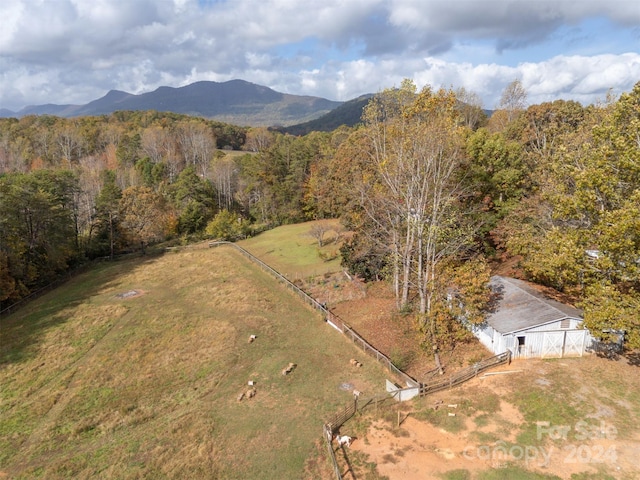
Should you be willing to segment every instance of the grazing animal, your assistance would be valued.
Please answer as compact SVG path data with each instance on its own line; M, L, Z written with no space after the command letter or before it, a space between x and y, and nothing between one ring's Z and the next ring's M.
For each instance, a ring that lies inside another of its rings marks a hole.
M352 437L345 435L339 436L341 435L336 435L336 440L339 446L341 447L345 445L350 448L350 442L351 444Z

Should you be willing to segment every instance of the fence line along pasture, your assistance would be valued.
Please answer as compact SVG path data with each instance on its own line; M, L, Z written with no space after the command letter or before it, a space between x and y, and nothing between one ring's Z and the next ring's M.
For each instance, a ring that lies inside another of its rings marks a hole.
M339 317L331 312L322 304L302 290L283 275L235 243L222 241L209 242L209 247L216 247L222 245L230 245L268 273L269 273L295 293L306 303L321 313L328 324L335 329L352 340L351 341L371 357L386 367L389 372L402 379L407 385L415 388L421 385L415 379L394 365L389 358L370 344L359 334Z
M423 384L417 381L394 365L389 358L370 344L359 334L340 318L277 271L235 243L221 241L209 243L209 247L216 247L220 245L230 245L265 271L273 276L301 298L306 303L323 314L326 322L335 329L344 335L368 355L386 367L390 372L404 381L408 388L400 388L389 391L385 394L360 401L357 397L351 402L328 418L323 424L323 436L326 442L335 476L337 480L343 479L333 448L333 436L343 424L353 417L356 413L373 404L377 407L381 403L392 400L399 402L406 398L403 392L412 392L407 398L411 398L416 395L422 396L456 386L475 377L481 372L488 369L511 361L511 351L506 352L477 363L439 381Z
M356 397L353 402L351 402L340 410L329 417L323 425L323 435L329 452L329 456L335 476L336 480L342 480L343 477L333 448L333 440L334 436L342 425L357 413L372 405L378 406L380 403L384 403L396 398L396 392L389 394L385 394L372 397L366 400L360 400Z
M337 480L342 480L342 476L341 471L336 459L335 452L333 449L332 438L333 440L333 432L329 425L325 424L323 426L323 436L328 449L329 454L329 458L331 462L334 473Z

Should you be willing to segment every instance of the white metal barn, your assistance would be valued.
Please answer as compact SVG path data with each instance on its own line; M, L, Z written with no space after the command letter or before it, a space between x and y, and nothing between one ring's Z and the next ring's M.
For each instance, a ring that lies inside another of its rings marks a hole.
M579 328L582 321L582 315L580 310L548 298L524 281L495 275L489 284L496 295L496 304L494 310L482 325L472 327L473 334L496 355L510 350L514 358L553 358L582 356L591 345L593 339L588 330Z

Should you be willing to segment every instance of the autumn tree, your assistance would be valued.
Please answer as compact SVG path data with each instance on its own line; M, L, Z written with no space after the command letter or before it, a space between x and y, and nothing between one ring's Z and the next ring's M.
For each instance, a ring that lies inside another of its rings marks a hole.
M3 302L7 300L19 300L22 295L19 289L19 285L10 269L8 254L0 249L0 311L2 308ZM22 292L23 295L28 292Z
M216 148L216 141L212 131L208 126L195 119L190 119L179 123L176 130L177 138L177 142L180 148L185 164L194 168L197 174L203 178L207 178L210 164L213 158L213 154Z
M460 117L454 92L444 90L434 91L428 86L418 93L412 82L405 79L400 88L386 91L379 95L366 107L363 117L368 143L368 151L375 169L374 174L365 181L359 194L362 199L361 205L374 227L380 231L387 242L395 294L401 309L409 303L409 293L413 288L419 297L418 327L434 351L437 366L441 369L436 314L439 293L443 287L438 281L438 274L441 267L461 255L472 242L473 231L460 207L460 200L463 195L460 172L466 161L464 146L465 131Z
M235 241L246 237L249 232L249 223L244 219L238 215L225 209L223 209L215 215L215 217L206 225L205 233L209 238L228 241Z
M424 346L428 348L433 346L431 339L433 334L438 340L438 345L450 351L472 339L470 326L481 324L485 319L487 308L491 300L491 291L489 286L490 270L485 260L481 257L474 257L461 260L452 258L446 260L436 266L437 274L434 279L438 286L434 290L430 314L431 320L428 324L423 322L418 325L422 333L421 339Z
M316 133L301 137L278 134L269 148L258 154L243 156L239 163L239 174L243 179L240 195L248 205L250 215L260 223L276 225L300 221L303 217L304 192L303 188L309 177L312 165L320 153L329 135Z
M84 140L76 124L66 122L61 125L56 133L55 141L57 146L58 151L66 167L69 168L72 162L74 162L82 156L82 152L84 145Z
M458 103L457 107L464 122L467 128L475 130L487 123L487 116L482 107L482 99L478 94L462 87L455 92Z
M597 338L610 339L614 330L626 332L629 347L639 347L640 330L636 320L640 285L640 172L640 149L637 142L640 137L640 83L631 92L623 95L614 105L595 107L583 112L575 106L565 105L584 119L568 126L552 137L555 145L552 149L545 147L538 157L542 166L538 173L538 192L526 199L504 224L509 226L505 233L507 247L511 253L522 256L521 265L531 279L569 293L584 307L584 324ZM555 131L559 127L554 123L544 122ZM535 141L537 150L546 142Z
M209 181L198 176L194 167L191 166L184 169L180 174L175 182L171 185L169 193L178 215L178 232L184 234L192 234L203 230L215 212L215 193Z
M531 166L527 163L521 143L506 138L502 133L491 133L487 128L480 128L466 138L466 151L469 158L463 180L467 194L463 201L470 213L474 215L480 227L478 233L488 253L494 250L504 240L496 236L496 228L501 220L520 204L521 200L532 189Z
M214 159L211 166L210 176L217 194L217 202L220 207L229 210L233 207L236 193L238 189L238 181L239 167L233 157L220 152L220 154L214 155Z
M324 246L325 236L328 232L332 230L331 226L328 222L324 221L319 221L314 223L313 223L309 230L309 235L317 241L319 249Z
M244 149L251 152L258 153L265 151L271 146L275 138L275 134L264 127L256 127L248 130L246 136L246 140L244 145Z
M148 187L138 186L125 189L119 201L119 209L121 213L121 220L120 225L130 244L136 245L141 244L143 245L159 241L168 236L172 218L172 210L163 196Z

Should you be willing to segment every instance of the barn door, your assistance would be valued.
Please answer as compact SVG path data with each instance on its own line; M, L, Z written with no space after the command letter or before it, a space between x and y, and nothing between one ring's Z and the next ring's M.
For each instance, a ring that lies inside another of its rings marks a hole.
M561 358L563 355L563 351L565 332L544 332L542 351L541 358Z
M582 356L584 349L584 345L586 333L586 330L576 330L572 331L566 331L565 343L564 348L564 356Z

